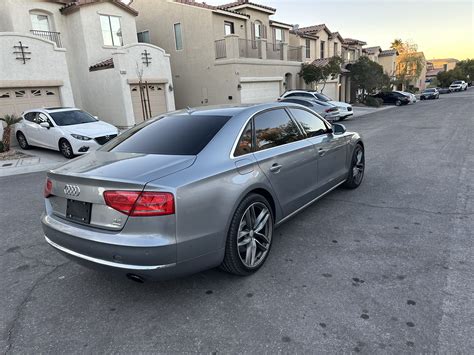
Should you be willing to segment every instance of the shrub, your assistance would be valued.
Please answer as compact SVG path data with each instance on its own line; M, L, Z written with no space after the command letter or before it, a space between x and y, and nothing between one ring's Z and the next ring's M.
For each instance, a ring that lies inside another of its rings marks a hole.
M3 142L0 141L0 153L4 152L4 147Z
M383 102L383 100L379 98L375 98L370 96L367 96L364 101L365 105L372 107L378 107L382 106Z

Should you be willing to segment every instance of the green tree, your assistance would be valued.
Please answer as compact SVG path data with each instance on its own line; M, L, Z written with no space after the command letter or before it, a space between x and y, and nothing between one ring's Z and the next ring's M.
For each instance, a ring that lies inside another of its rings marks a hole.
M1 120L3 124L4 122L3 137L3 150L6 152L10 150L11 127L22 120L20 118L13 114L14 115L8 115L8 114L3 117L0 118L0 122Z
M307 85L318 85L322 83L322 87L320 91L322 93L325 87L327 80L334 78L341 73L341 66L343 62L342 58L335 56L330 58L326 64L321 66L318 66L311 63L303 63L301 70L299 74Z
M366 95L374 92L390 85L390 79L385 73L384 75L383 67L377 63L371 60L367 57L363 56L358 59L355 63L350 66L350 71L351 83L358 89L362 91L362 101L365 100Z
M391 43L391 48L397 50L398 54L397 60L396 75L396 80L395 84L402 84L405 88L409 87L411 82L419 77L425 65L423 57L418 51L418 46L415 44L408 41L403 41L400 39L396 39Z
M454 70L444 71L438 73L437 76L437 80L438 82L440 87L449 87L452 82L457 79L457 72L454 68Z
M458 70L458 75L460 75L460 79L459 77L458 80L465 80L466 82L470 82L474 81L474 59L468 59L458 62L454 70Z

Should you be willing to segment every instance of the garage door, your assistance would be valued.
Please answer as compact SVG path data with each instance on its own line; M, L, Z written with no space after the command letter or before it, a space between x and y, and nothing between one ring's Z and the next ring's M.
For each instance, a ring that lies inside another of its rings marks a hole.
M7 114L14 114L19 115L25 110L37 108L48 107L61 106L61 104L58 87L46 87L44 88L12 88L0 89L0 116Z
M255 82L241 83L241 103L260 103L274 101L280 96L280 81L269 81L267 82Z
M146 114L144 114L144 110L150 110L151 114L150 117L154 117L162 113L167 112L167 109L165 93L165 84L142 84L142 92L140 95L140 89L139 85L130 85L132 102L135 119L136 123L139 123L145 120Z
M326 85L323 91L324 94L332 99L336 101L339 101L338 88L338 84L336 83L326 83Z

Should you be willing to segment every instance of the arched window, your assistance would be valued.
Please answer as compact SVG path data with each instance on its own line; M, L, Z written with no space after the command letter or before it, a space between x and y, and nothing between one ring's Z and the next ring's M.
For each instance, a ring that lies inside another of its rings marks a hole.
M32 26L32 30L35 31L44 31L49 32L53 31L53 27L52 18L51 14L45 11L41 10L30 10L30 18Z
M261 22L259 21L255 21L254 26L254 33L255 39L259 39L263 38L263 26Z

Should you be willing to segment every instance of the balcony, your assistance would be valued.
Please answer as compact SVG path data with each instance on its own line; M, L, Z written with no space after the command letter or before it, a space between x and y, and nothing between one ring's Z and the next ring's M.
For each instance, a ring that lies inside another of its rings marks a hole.
M294 47L282 42L275 43L267 42L267 39L263 39L249 40L233 34L231 35L227 35L224 39L216 40L215 43L215 60L236 59L249 59L260 60L283 61L287 61L302 62L304 47Z
M59 32L48 31L36 30L31 30L30 32L34 35L39 37L53 42L56 43L57 47L62 48L62 46Z

